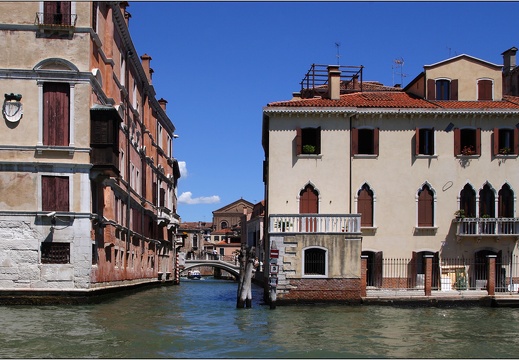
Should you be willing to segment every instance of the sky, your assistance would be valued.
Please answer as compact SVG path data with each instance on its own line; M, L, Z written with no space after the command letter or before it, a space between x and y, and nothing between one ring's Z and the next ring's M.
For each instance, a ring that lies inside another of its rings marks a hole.
M131 15L129 28L138 55L148 54L152 57L153 83L157 99L167 99L167 113L175 127L178 138L174 139L173 156L179 161L182 176L178 184L178 212L183 222L212 221L212 212L242 198L255 204L264 198L262 171L264 152L261 144L262 110L268 103L291 99L292 93L300 90L300 82L312 64L363 66L363 80L380 81L383 85L408 84L427 66L463 53L499 65L503 63L502 52L519 44L519 27L517 21L519 2L337 2L257 2L175 2L131 1L127 10Z

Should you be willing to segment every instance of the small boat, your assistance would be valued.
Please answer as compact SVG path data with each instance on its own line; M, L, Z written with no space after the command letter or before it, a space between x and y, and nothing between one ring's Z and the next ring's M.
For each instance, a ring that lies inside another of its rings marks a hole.
M188 272L188 276L187 274L188 279L200 280L201 278L201 274L199 270L191 270L189 271Z

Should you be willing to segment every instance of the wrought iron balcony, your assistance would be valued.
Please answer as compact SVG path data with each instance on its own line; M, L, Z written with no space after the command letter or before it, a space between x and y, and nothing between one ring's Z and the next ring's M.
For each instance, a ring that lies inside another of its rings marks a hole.
M36 25L41 27L58 28L66 28L75 27L77 19L77 14L69 14L59 13L55 14L43 13L38 12L36 15L36 21L35 19Z
M361 216L358 214L334 215L316 214L287 214L279 215L269 215L269 233L315 233L338 234L342 233L353 234L361 234Z
M517 237L519 234L519 218L458 218L454 221L457 223L457 230L456 234L459 236L512 236Z

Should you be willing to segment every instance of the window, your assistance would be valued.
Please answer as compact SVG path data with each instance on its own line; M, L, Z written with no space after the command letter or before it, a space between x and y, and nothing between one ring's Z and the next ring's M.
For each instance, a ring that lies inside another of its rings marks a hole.
M357 213L361 214L361 227L374 227L374 202L373 200L374 196L373 192L367 184L364 184L358 192L357 207Z
M519 129L516 128L512 129L504 129L494 128L493 147L493 155L519 155Z
M317 275L320 276L326 276L326 260L327 250L320 248L308 248L303 250L304 254L304 264L303 275L308 276L308 275L313 276Z
M512 190L508 184L504 184L498 193L498 217L513 218L514 216L514 194Z
M71 1L44 1L44 24L53 25L72 25L71 20Z
M427 79L427 100L458 100L458 80L456 79L448 80L450 79Z
M466 184L460 193L460 210L463 210L466 217L476 217L476 194L474 190L470 184Z
M478 92L478 100L493 100L493 82L492 80L484 79L480 79L482 80L478 80L477 84Z
M70 263L70 243L59 243L45 242L41 244L41 264L65 264Z
M479 217L486 217L495 218L495 196L494 192L488 184L485 184L483 188L479 191Z
M302 214L318 214L318 193L312 185L308 184L300 193L299 204L299 213Z
M66 83L54 83L48 82L43 84L43 144L51 146L69 146L70 108L70 84Z
M415 148L415 155L435 155L434 144L434 128L423 128L419 129L417 128L415 137L416 141Z
M473 129L462 129L454 128L454 152L455 156L462 155L481 155L481 128Z
M425 184L418 192L418 227L434 227L434 194L429 185Z
M352 155L359 155L361 154L366 155L379 155L379 128L370 129L364 128L360 129L354 128L352 130Z
M42 176L41 190L42 198L42 211L58 211L69 212L69 177L53 176Z
M315 128L296 128L296 155L307 154L321 154L321 127Z
M228 228L228 223L226 221L222 221L220 225L221 230L222 229L224 229Z

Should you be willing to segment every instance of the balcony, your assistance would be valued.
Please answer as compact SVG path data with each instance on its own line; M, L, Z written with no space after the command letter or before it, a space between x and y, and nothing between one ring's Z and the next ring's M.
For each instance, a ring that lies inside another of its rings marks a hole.
M39 35L55 36L53 35L72 37L76 24L77 18L77 14L65 13L47 13L37 12L36 15L35 23L39 28Z
M501 237L505 236L510 237L515 237L519 236L519 218L460 218L455 220L457 227L456 235L459 237L480 236L497 236Z
M269 215L269 233L273 234L280 233L310 233L333 234L350 234L361 235L361 217L359 214L337 215L311 214L286 214L284 215Z

